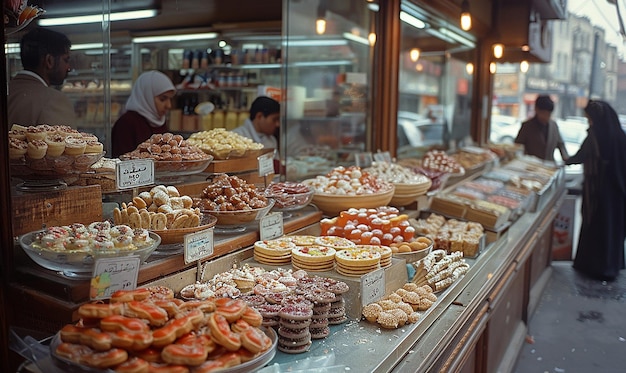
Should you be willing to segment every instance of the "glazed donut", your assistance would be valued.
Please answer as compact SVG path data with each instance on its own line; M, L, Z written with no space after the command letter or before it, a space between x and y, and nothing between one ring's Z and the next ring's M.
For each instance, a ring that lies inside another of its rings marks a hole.
M145 322L140 319L136 318L132 318L120 315L114 315L102 319L100 322L100 328L104 331L114 332L121 330L129 332L146 332L150 330L150 328Z
M79 343L98 351L105 351L111 348L112 339L110 335L102 332L96 329L88 328L83 328L68 324L63 327L60 331L60 336L62 341L65 342L78 344Z
M149 373L149 363L146 361L138 357L131 357L125 362L117 366L114 371L117 373Z
M261 326L263 319L263 317L260 312L253 308L249 306L247 307L246 307L241 317L241 319L247 322L250 326L257 327Z
M111 343L113 347L121 348L132 351L140 351L150 347L153 341L153 335L149 332L131 332L120 330L118 331L109 333L112 341Z
M164 364L156 362L149 362L149 373L188 373L190 372L188 367L181 365L172 365L165 363Z
M241 346L241 340L239 334L232 332L228 320L221 314L216 312L211 314L208 324L211 331L212 339L218 344L230 351L237 351Z
M133 290L117 290L111 295L110 302L113 303L136 301L146 300L152 293L146 288L138 288Z
M241 346L245 348L249 351L255 354L265 350L267 347L264 342L264 338L262 336L263 332L257 328L250 327L240 332Z
M194 366L202 364L206 360L208 352L203 345L194 345L188 344L184 345L180 344L171 344L164 347L161 354L162 359L167 363L171 364L190 365Z
M133 351L133 355L142 359L150 363L162 363L161 354L161 350L153 347L148 347L148 348L138 351Z
M176 340L175 344L188 345L202 345L207 351L207 353L211 353L216 350L216 345L210 337L209 335L197 334L193 331L182 336Z
M128 354L125 350L117 348L113 348L109 350L101 352L96 352L92 354L84 355L80 358L81 363L83 363L92 367L103 369L113 367L120 364L124 362L128 359Z
M124 314L125 316L141 318L149 321L150 325L158 327L163 325L167 322L168 318L167 312L163 309L151 303L139 301L132 301L125 303L123 303L124 307Z
M219 356L217 359L209 360L198 366L193 368L193 373L210 373L224 370L224 369L238 365L243 362L241 350L245 351L249 354L246 349L241 349L236 352L228 353ZM253 358L253 355L249 360Z
M153 303L157 306L165 310L170 318L172 318L181 312L179 305L181 305L183 301L182 300L166 299L156 299L158 300L153 300Z
M92 354L93 350L87 346L80 344L64 342L58 345L55 351L57 355L72 361L76 362L80 362L83 356L88 354Z
M215 300L216 309L215 312L224 316L229 323L237 320L241 318L245 311L248 306L244 301L237 299L223 298L219 298Z
M111 303L107 304L103 303L88 303L80 306L78 310L78 315L82 318L97 318L99 319L114 315L121 315L123 310L123 304L119 303Z
M192 310L185 316L172 320L166 325L152 332L153 338L153 346L158 347L162 347L171 344L178 338L190 332L194 327L194 323L197 324L204 318L204 314L199 310Z

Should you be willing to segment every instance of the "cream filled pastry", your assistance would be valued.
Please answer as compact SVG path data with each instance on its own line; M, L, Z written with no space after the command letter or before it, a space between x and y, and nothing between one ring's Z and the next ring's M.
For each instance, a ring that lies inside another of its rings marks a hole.
M46 136L45 141L48 146L47 155L53 157L57 157L63 154L65 150L65 140L63 136L57 133L53 133Z
M67 137L65 140L65 154L70 155L80 155L84 153L86 146L86 142L84 139L77 137Z
M38 126L30 126L26 128L26 130L25 135L28 141L40 140L44 140L47 135L47 134L46 130L42 127Z
M28 142L27 150L27 154L29 158L34 159L41 159L45 157L48 147L47 143L43 140L32 140Z

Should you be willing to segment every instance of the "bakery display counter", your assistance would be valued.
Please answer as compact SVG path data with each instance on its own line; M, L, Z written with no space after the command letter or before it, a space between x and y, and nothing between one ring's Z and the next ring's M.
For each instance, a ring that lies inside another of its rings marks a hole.
M19 247L15 247L15 272L10 290L14 299L29 305L27 312L16 315L15 325L21 327L28 328L35 320L42 325L37 330L53 332L64 324L76 319L74 312L80 304L89 301L89 281L68 278L55 272L40 267L27 257ZM193 263L185 265L184 261L182 244L160 245L141 267L137 281L138 285L153 282L165 277L172 276L176 277L178 273L191 269L195 271L197 264ZM213 262L227 254L237 252L259 240L258 222L250 222L243 233L222 234L216 233L214 237L214 253L204 262ZM322 213L312 206L308 206L300 210L293 212L291 216L284 221L284 232L289 233L304 229L312 225L316 226L322 217ZM46 312L50 307L56 311L52 313ZM232 266L233 262L229 261L228 267Z

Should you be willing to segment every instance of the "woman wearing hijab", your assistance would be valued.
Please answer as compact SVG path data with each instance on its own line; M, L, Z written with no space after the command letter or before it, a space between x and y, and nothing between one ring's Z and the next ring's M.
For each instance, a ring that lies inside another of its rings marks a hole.
M149 71L141 74L136 81L126 104L126 111L116 122L113 127L111 136L112 142L112 156L116 157L134 150L139 144L148 139L154 134L168 132L165 124L166 116L171 108L171 102L175 94L175 87L168 76L158 71Z
M575 269L591 277L605 281L612 281L618 276L620 269L625 269L624 242L626 235L626 135L622 129L615 110L604 101L590 101L584 110L589 122L588 135L577 154L567 159L566 164L583 164L584 170L582 209L582 221L578 246L574 264Z

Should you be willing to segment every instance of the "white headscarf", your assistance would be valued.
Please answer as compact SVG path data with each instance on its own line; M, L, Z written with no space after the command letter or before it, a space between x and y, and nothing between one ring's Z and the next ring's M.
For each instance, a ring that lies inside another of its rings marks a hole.
M148 71L141 74L135 82L126 104L126 110L135 111L145 117L154 127L159 127L165 124L165 117L159 117L154 101L155 97L167 91L175 91L175 87L169 77L161 72L157 71Z

